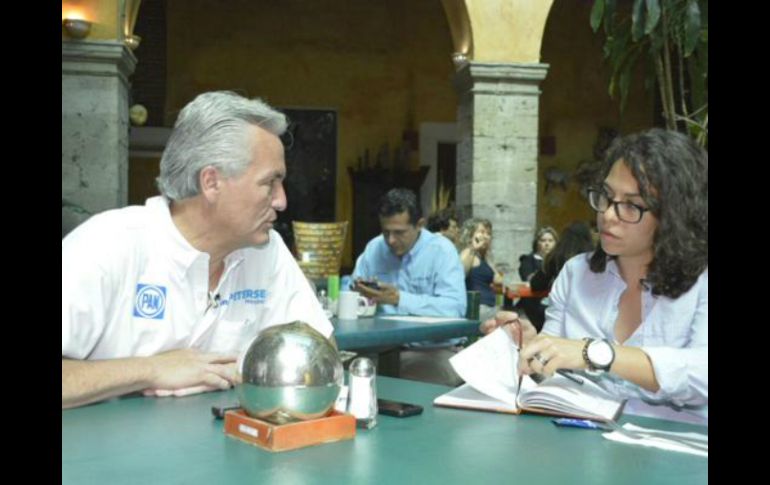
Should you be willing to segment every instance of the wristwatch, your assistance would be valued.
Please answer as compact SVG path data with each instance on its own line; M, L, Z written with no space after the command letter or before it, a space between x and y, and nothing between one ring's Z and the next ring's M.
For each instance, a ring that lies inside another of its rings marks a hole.
M590 338L584 338L585 344L582 351L582 356L590 371L608 371L613 363L615 357L615 353L611 344L605 339L597 340Z

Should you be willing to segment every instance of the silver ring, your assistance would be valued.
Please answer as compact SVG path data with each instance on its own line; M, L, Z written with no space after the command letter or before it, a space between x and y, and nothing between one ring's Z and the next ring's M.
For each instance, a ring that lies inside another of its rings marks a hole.
M549 360L544 359L539 353L537 353L532 357L540 363L542 367L545 367L547 365L548 361Z

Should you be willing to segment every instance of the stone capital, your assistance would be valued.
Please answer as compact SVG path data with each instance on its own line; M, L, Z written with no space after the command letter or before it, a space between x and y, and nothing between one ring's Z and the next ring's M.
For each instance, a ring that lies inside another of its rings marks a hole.
M127 87L129 77L134 71L137 60L135 56L124 43L115 41L74 41L62 40L62 75L79 76L118 76Z
M459 95L463 96L469 93L486 94L540 94L539 83L545 78L549 65L541 63L485 63L472 62L465 64L454 76L454 86Z

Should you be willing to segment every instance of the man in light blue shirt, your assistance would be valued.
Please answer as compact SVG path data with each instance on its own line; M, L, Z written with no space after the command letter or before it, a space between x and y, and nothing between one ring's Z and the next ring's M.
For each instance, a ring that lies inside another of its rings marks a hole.
M448 239L423 229L424 223L415 193L407 189L397 188L389 191L380 202L379 214L382 233L370 241L358 259L353 274L354 290L378 302L378 313L426 316L440 316L464 318L467 304L464 272L457 251ZM460 382L446 360L454 354L461 339L455 339L441 342L424 342L409 344L410 349L420 349L420 352L403 352L401 356L401 376L455 385Z

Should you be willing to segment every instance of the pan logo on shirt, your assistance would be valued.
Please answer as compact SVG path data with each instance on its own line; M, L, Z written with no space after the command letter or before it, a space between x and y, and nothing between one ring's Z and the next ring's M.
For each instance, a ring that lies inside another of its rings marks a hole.
M166 287L158 285L144 284L139 283L137 287L133 316L149 319L163 319L166 305Z

